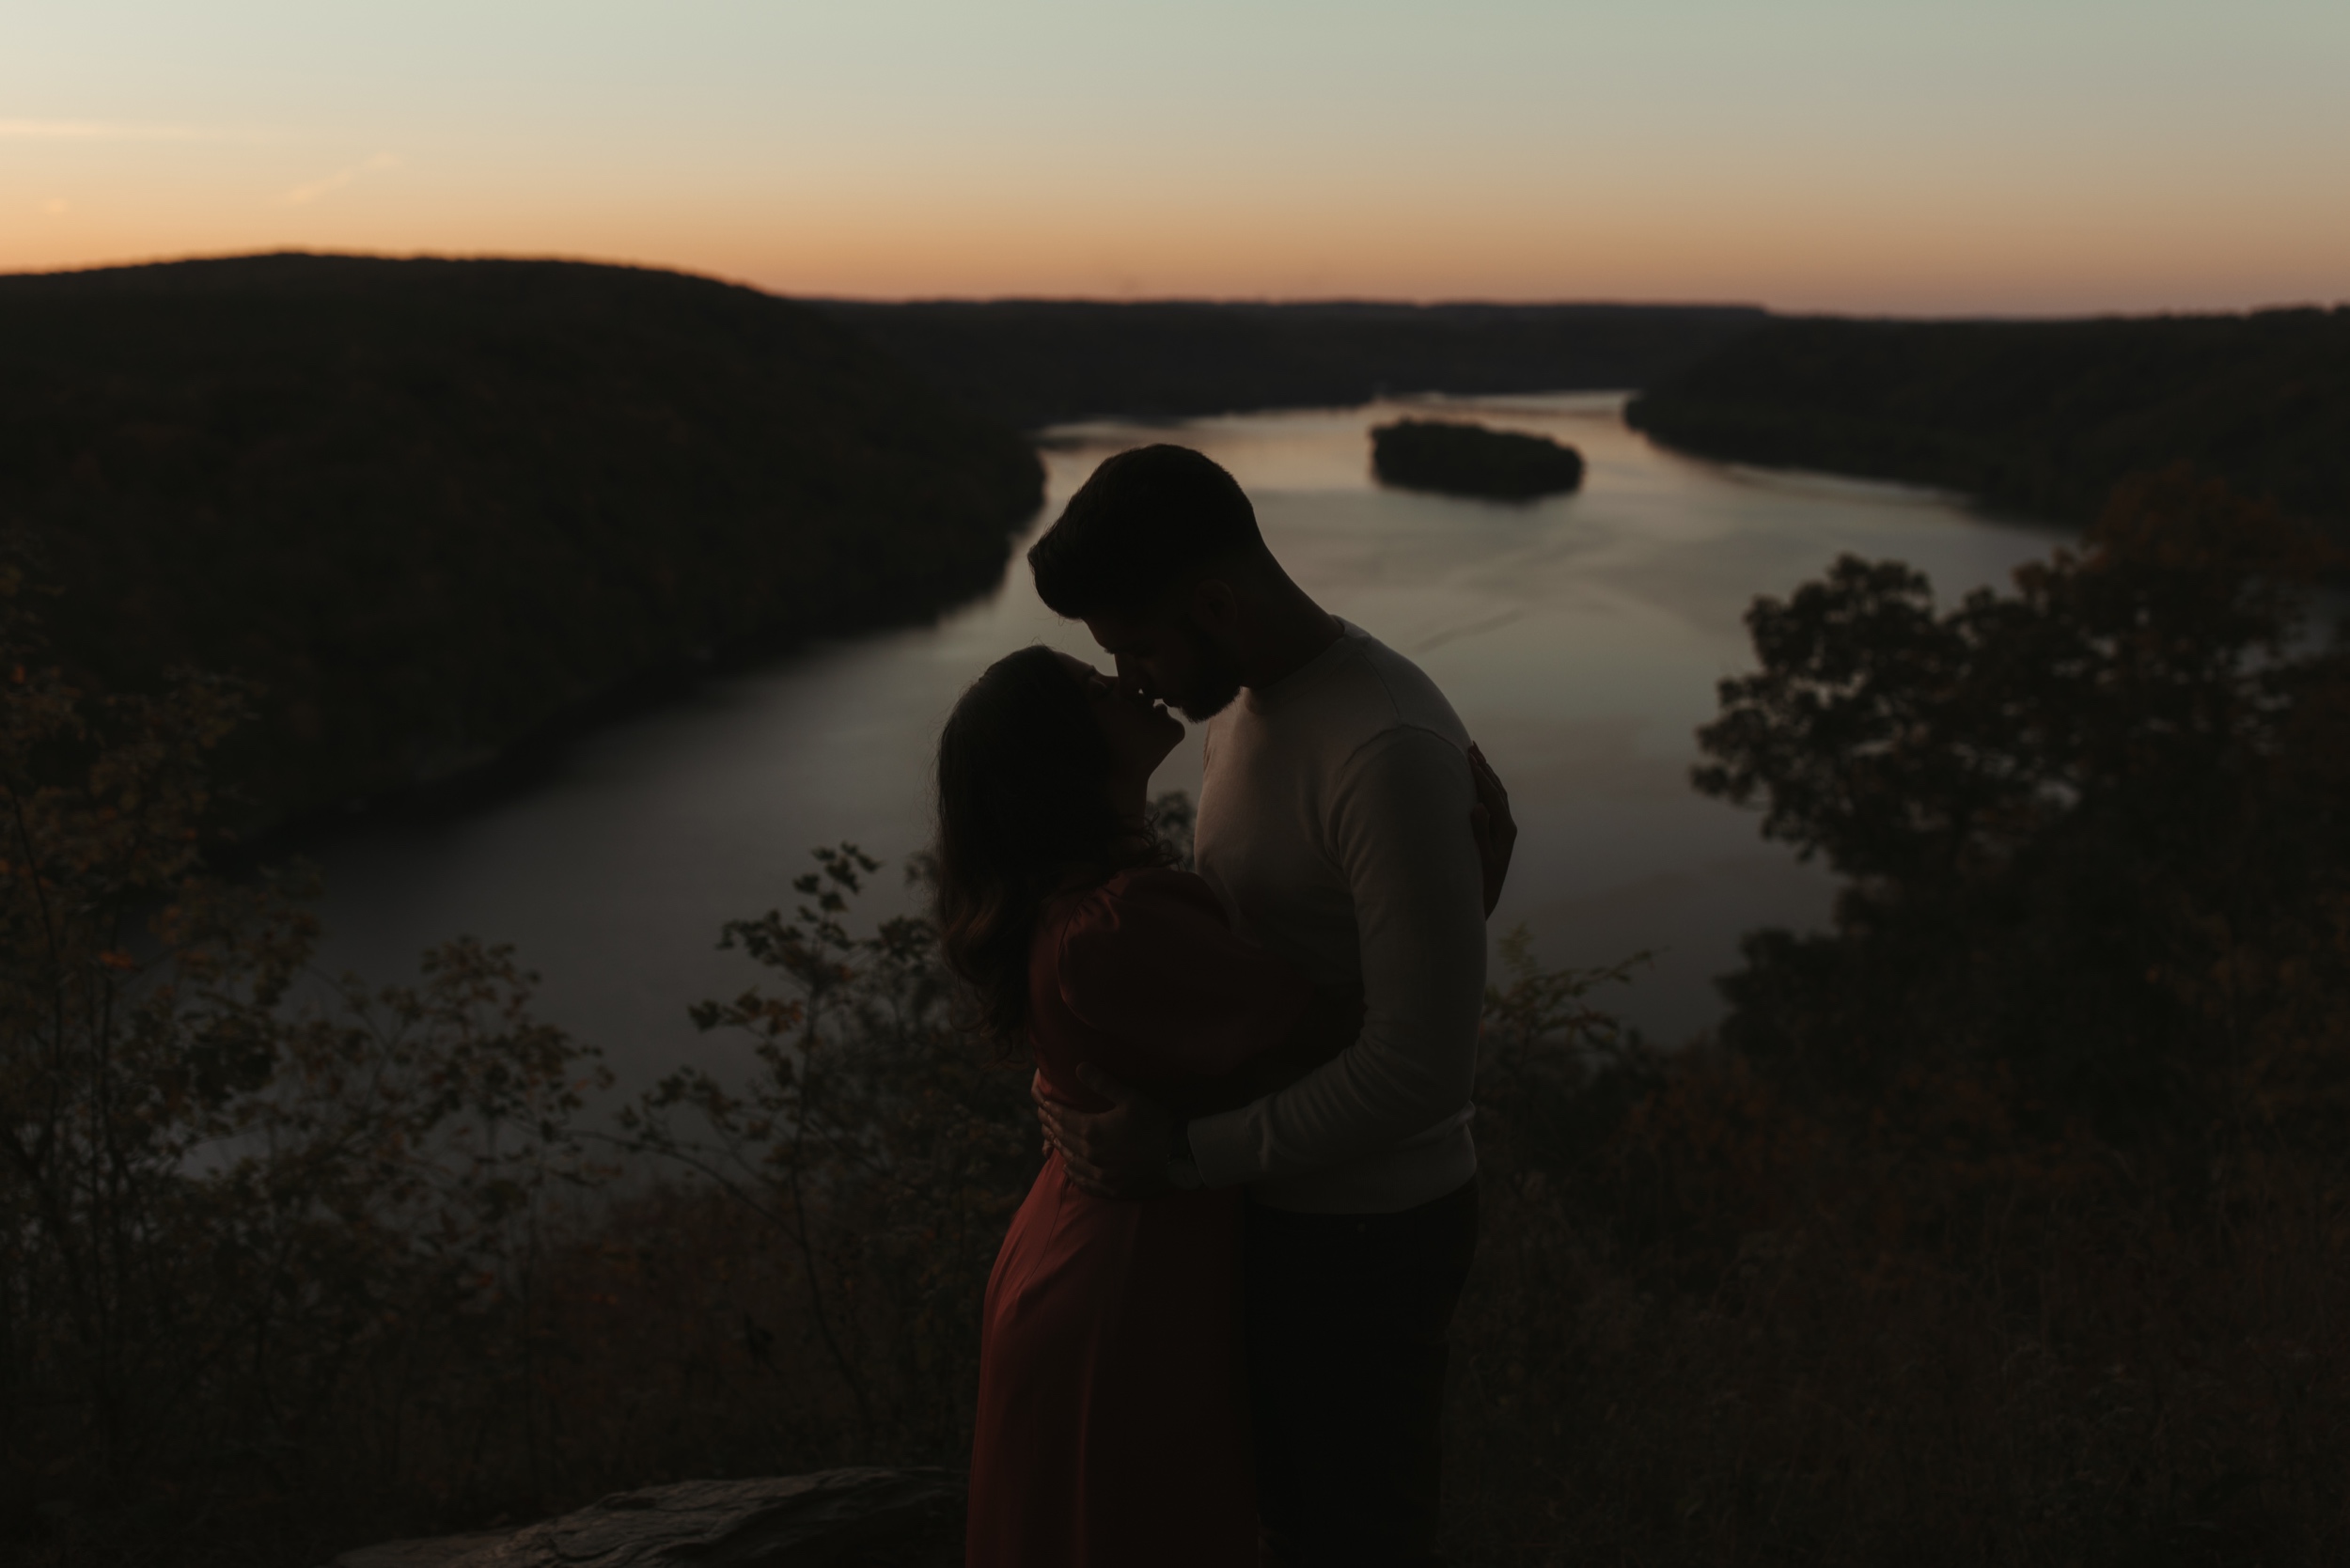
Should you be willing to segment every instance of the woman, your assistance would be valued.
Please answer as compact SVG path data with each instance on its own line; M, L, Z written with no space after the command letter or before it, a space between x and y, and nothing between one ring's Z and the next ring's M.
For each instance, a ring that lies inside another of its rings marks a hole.
M1358 1010L1321 996L1286 964L1233 936L1208 885L1178 870L1146 825L1147 780L1184 733L1182 724L1073 657L1034 647L998 661L963 697L941 734L939 917L945 949L1000 1048L1033 1056L1047 1095L1099 1109L1074 1071L1086 1061L1191 1115L1246 1103L1341 1050L1357 1031ZM1073 1186L1053 1154L1012 1223L987 1288L966 1560L971 1568L1236 1568L1258 1561L1240 1341L1240 1193L1175 1190L1135 1202L1094 1200ZM1507 852L1487 849L1489 908ZM1489 776L1480 772L1480 795L1497 806Z

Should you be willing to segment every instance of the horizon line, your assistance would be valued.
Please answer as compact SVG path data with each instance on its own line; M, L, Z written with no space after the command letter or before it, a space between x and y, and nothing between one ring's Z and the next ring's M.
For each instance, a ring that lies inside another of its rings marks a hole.
M51 268L0 271L0 281L186 265L297 258L344 260L547 263L669 274L744 289L781 300L806 304L887 306L1047 306L1250 307L1273 308L1368 306L1399 309L1590 309L1751 312L1780 320L1824 319L1931 322L2016 322L2243 317L2304 310L2327 312L2350 309L2350 298L2278 301L2232 308L2207 309L1892 312L1880 310L1782 309L1760 303L1718 300L1630 300L1620 298L1527 298L1346 295L1113 295L1005 293L853 294L785 291L750 279L673 263L557 253L340 250L312 247L200 252L88 262Z

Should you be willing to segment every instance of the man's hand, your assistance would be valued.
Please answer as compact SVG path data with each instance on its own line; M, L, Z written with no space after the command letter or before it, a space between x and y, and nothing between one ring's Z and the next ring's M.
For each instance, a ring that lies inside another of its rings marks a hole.
M1471 814L1471 826L1482 870L1484 912L1489 917L1499 901L1518 831L1510 811L1507 792L1478 746L1472 745L1467 752L1476 795Z
M1113 1103L1109 1111L1088 1113L1046 1099L1041 1073L1032 1079L1032 1091L1048 1146L1059 1152L1072 1183L1091 1196L1111 1199L1137 1199L1171 1188L1166 1168L1178 1123L1164 1107L1088 1063L1077 1068L1083 1086Z

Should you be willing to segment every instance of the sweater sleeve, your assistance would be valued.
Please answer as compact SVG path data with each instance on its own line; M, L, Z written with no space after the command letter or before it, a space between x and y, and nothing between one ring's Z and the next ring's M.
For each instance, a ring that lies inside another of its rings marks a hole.
M1332 852L1341 863L1355 904L1364 981L1365 1021L1358 1039L1339 1056L1289 1087L1238 1110L1194 1120L1187 1130L1203 1181L1221 1187L1324 1168L1397 1145L1461 1115L1470 1101L1484 987L1486 950L1481 872L1469 825L1474 796L1470 771L1459 746L1430 729L1405 727L1386 730L1360 748L1341 770L1329 816Z

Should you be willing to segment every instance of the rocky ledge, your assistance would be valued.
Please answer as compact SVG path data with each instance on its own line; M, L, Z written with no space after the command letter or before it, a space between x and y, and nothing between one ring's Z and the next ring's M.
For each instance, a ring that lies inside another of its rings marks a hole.
M514 1530L392 1542L342 1553L327 1568L950 1568L963 1562L964 1480L947 1470L842 1468L792 1477L684 1482L618 1494L581 1510Z

